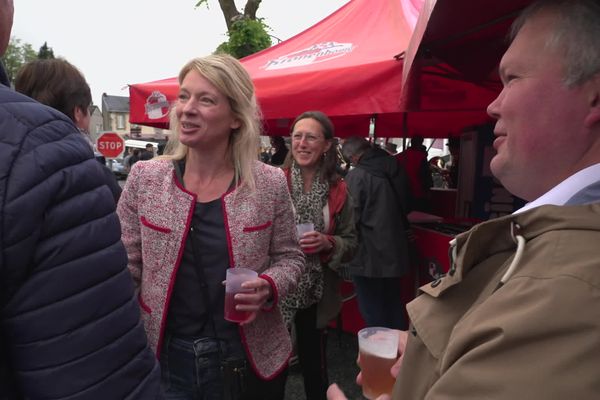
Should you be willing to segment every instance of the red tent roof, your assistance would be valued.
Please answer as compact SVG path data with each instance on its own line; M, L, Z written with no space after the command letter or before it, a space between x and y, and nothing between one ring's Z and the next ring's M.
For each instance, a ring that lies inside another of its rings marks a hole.
M470 84L489 89L490 98L482 91L476 100L482 104L479 108L489 103L502 88L497 73L497 67L501 57L507 47L507 34L513 20L523 8L533 0L482 0L475 2L468 0L426 0L417 23L407 51L406 62L407 68L403 71L405 84L403 94L406 109L423 111L431 107L431 101L441 100L435 92L431 93L426 83L433 75L440 81L446 81L446 85L465 86Z
M427 137L441 137L468 124L480 122L486 119L482 110L473 109L472 95L456 89L446 90L442 83L438 94L452 97L451 108L431 109L426 113L404 116L400 107L400 101L403 60L398 55L408 48L416 11L424 0L352 0L340 9L307 30L275 46L241 60L253 79L265 123L265 133L272 135L288 135L290 122L302 111L320 109L332 118L338 136L367 135L370 119L375 116L377 137L397 137L417 133ZM131 122L166 128L168 103L176 99L178 88L177 79L173 79L130 85Z

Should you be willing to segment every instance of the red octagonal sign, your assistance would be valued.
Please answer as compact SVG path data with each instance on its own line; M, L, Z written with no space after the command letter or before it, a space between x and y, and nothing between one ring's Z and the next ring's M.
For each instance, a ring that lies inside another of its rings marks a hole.
M124 141L117 133L113 132L107 132L99 136L97 140L97 149L104 157L109 158L115 158L119 157L122 153L125 146Z

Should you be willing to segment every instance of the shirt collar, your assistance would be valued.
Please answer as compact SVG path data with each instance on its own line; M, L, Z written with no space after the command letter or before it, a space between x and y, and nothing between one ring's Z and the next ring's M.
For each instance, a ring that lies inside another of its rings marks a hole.
M544 194L543 195L514 212L516 214L523 212L542 205L556 205L560 206L565 204L571 197L584 188L598 181L600 176L600 162L577 172L566 179Z

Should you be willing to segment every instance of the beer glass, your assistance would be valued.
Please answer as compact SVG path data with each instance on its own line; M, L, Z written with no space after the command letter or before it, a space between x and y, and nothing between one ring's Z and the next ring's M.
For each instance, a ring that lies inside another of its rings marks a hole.
M382 327L369 327L361 330L358 333L360 360L360 366L362 373L363 385L362 383L363 395L368 399L374 399L383 394L391 394L395 380L391 375L390 370L398 356L398 332L394 330Z
M233 322L242 322L248 319L250 313L246 311L239 311L235 309L236 304L240 304L234 299L235 293L251 292L254 290L250 289L243 289L241 286L242 283L250 280L256 279L258 276L257 272L253 270L245 268L229 268L226 273L225 294L224 319Z

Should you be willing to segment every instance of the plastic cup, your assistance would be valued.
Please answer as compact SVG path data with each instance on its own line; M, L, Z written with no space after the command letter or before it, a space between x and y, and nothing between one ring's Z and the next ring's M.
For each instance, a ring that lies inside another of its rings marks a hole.
M299 238L300 238L306 233L314 231L314 223L312 222L308 222L304 223L298 224L296 226L298 237Z
M309 232L313 232L315 230L313 222L307 222L305 223L297 224L296 227L299 240L300 239L301 239L304 234ZM308 248L303 248L304 253L309 253L314 252L315 248L311 247L306 247Z
M391 395L395 380L389 371L396 361L398 356L398 332L389 328L379 327L369 327L361 330L358 333L360 360L360 364L363 382L362 384L363 394L367 399L375 399L383 394Z
M249 312L236 310L235 306L240 303L234 299L235 294L254 291L251 289L243 289L241 286L244 282L258 278L258 273L253 270L245 268L229 268L226 273L225 294L224 319L233 322L242 322L248 319L249 315Z

